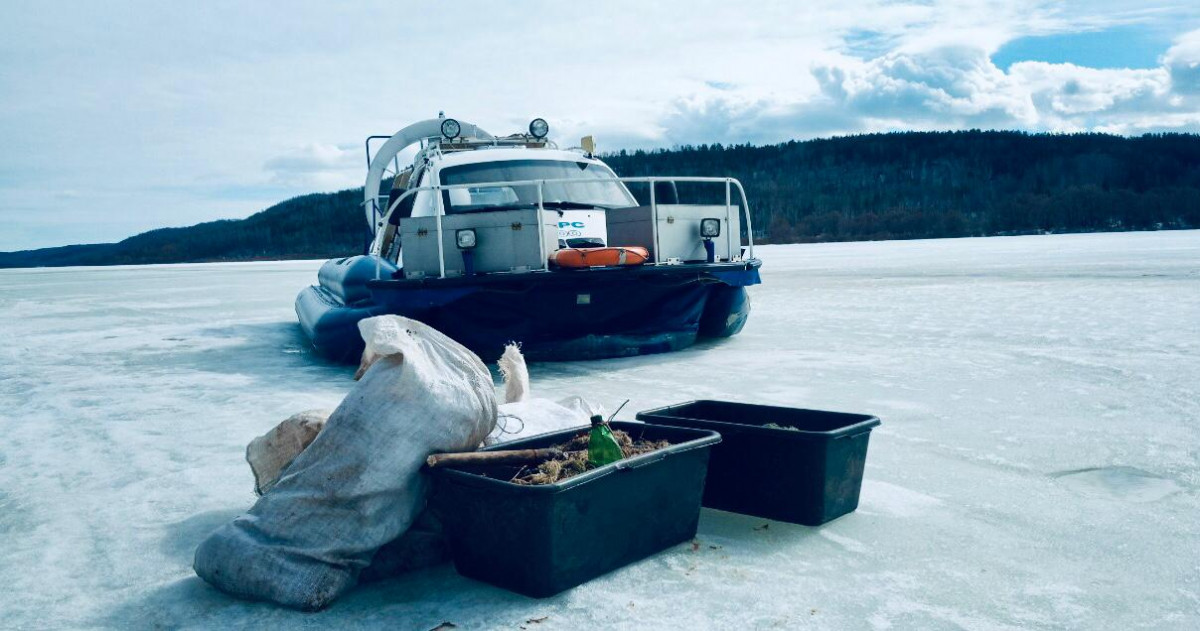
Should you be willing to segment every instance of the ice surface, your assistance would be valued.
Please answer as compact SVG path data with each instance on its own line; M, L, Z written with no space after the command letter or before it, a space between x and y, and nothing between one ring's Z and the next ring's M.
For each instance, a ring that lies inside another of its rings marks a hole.
M721 628L932 629L1197 629L1200 623L1200 231L761 247L764 285L753 289L753 315L741 336L674 354L621 360L531 365L535 396L585 394L610 407L629 397L631 411L705 396L878 414L885 423L873 433L860 511L820 528L806 528L705 510L696 547L683 545L552 599L531 600L459 577L449 565L358 589L326 612L308 615L228 598L203 584L190 569L193 548L208 532L252 504L253 479L242 458L245 444L297 410L334 406L350 386L354 367L327 364L308 353L291 310L296 291L313 281L319 262L0 271L0 620L0 628L357 627L428 629L448 620L462 629Z

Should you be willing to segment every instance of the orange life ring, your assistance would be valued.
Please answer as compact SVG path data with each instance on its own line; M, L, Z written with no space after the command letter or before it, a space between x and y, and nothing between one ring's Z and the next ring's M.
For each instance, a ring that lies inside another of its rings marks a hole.
M614 266L634 266L644 264L649 258L649 254L646 248L636 246L625 247L566 248L556 251L551 257L551 262L560 267L571 268L603 267Z

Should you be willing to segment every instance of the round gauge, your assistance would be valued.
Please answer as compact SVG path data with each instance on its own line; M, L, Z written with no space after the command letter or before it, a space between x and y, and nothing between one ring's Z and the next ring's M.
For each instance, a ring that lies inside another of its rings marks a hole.
M446 118L441 124L441 132L444 137L448 139L453 139L459 136L461 132L461 125L456 119Z

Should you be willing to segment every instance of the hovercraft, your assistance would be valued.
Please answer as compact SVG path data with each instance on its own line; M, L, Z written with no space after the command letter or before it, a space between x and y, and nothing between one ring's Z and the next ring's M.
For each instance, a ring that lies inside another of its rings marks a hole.
M751 222L744 189L736 179L709 177L619 177L595 155L591 137L582 138L581 146L563 151L547 139L549 125L536 118L526 132L498 138L471 124L440 116L411 125L390 136L372 136L366 140L368 167L363 206L370 237L365 254L327 261L319 270L318 283L301 291L294 306L304 332L320 354L339 361L356 359L364 347L356 325L361 318L395 313L423 321L463 344L486 360L498 357L507 343L517 342L530 360L568 360L618 357L680 350L702 337L729 337L741 331L751 310L745 287L759 283L760 261L754 257ZM417 150L411 166L399 168L399 153L416 144ZM680 204L680 190L696 191L701 203ZM371 142L386 139L372 157Z

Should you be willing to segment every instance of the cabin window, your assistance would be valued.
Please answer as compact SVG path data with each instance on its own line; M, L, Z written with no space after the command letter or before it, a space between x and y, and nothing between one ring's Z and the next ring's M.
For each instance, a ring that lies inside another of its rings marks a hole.
M470 164L444 168L439 172L442 185L473 184L482 185L444 191L443 204L448 214L537 207L539 190L535 184L517 185L499 184L505 182L536 180L563 180L544 183L542 199L547 208L597 208L604 209L635 206L636 202L610 169L600 164L581 161L533 160L513 160Z

